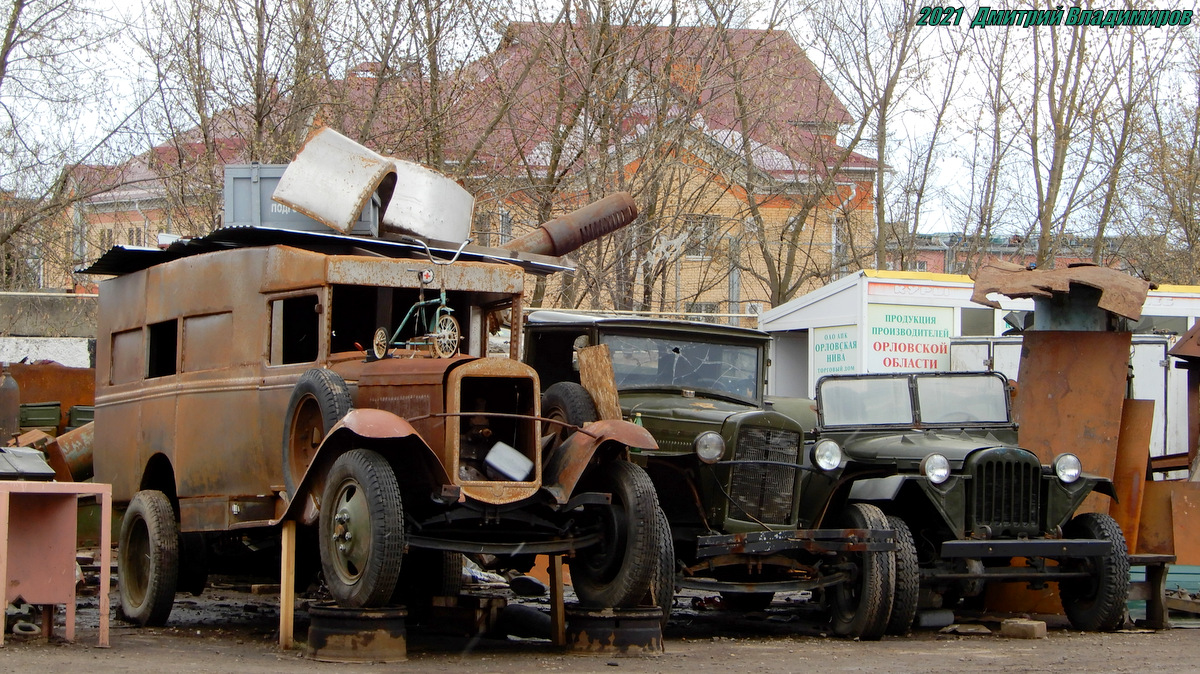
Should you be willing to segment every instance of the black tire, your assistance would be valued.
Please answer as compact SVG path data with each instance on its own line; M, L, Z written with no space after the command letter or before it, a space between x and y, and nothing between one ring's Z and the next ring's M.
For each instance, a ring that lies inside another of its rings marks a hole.
M603 542L580 551L570 560L570 571L574 589L581 605L591 607L631 608L640 605L655 585L655 579L660 572L661 538L670 534L663 531L657 513L659 506L655 490L649 477L641 467L624 460L616 460L597 468L587 482L589 490L608 492L612 495L612 505L603 509L602 521L605 534Z
M543 417L577 426L593 422L598 418L594 402L585 388L573 382L559 382L550 386L543 392L541 402L541 412ZM556 424L546 424L542 430L545 435L552 435L556 438L551 446L556 446L574 432L572 429Z
M1073 518L1064 529L1064 537L1111 541L1113 547L1106 556L1068 560L1064 566L1089 571L1090 578L1060 582L1060 594L1064 610L1073 627L1082 631L1113 631L1123 626L1130 585L1130 561L1125 538L1117 522L1109 515L1097 513L1084 513Z
M356 449L339 456L327 474L319 520L319 544L322 567L327 587L338 605L351 608L367 608L385 605L393 596L400 570L404 549L404 522L402 502L397 480L391 467L383 457L370 450Z
M144 490L136 493L130 502L123 518L120 532L118 556L118 568L121 617L126 621L142 626L160 626L165 624L171 612L176 590L179 570L179 533L172 506L166 495L162 491Z
M884 634L888 625L895 588L895 558L892 551L877 552L846 553L840 556L842 562L854 564L858 572L850 581L833 586L826 594L832 617L833 631L840 636L865 640L879 640ZM854 503L847 506L843 514L842 526L855 529L888 529L888 519L878 507L869 504Z
M289 496L295 494L297 486L312 460L321 441L333 426L351 410L352 402L348 387L343 378L335 372L325 369L310 369L303 373L293 389L285 415L282 453L284 485Z
M657 517L661 534L659 540L659 547L657 559L657 571L652 580L651 588L642 602L645 604L662 608L661 628L666 629L672 609L675 591L675 560L673 539L670 532L670 524L660 506L657 512Z
M895 552L895 589L892 608L887 628L887 634L896 635L906 635L911 631L918 608L920 577L915 541L909 528L902 519L896 516L887 516L887 527L894 530L897 548Z
M207 583L208 572L207 561L207 546L203 534L198 532L180 533L179 543L180 559L177 587L177 592L187 592L195 596L200 596L203 592Z
M774 597L774 592L757 592L753 593L737 592L721 592L722 605L731 610L748 612L757 611L762 611L769 607Z

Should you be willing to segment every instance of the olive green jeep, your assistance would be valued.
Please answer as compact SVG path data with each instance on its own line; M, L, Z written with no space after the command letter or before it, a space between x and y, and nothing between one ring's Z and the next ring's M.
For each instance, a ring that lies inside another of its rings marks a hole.
M1128 550L1120 527L1108 514L1076 512L1093 491L1115 497L1111 480L1083 473L1080 459L1066 451L1046 465L1032 452L1018 447L1018 428L1011 418L1009 384L1002 374L987 372L828 376L817 382L818 437L814 447L838 446L848 462L877 467L880 476L856 479L849 496L853 503L874 505L887 514L897 532L895 618L911 620L918 607L954 607L960 599L980 596L989 582L1022 582L1038 588L1057 581L1064 611L1075 629L1112 630L1122 626L1130 584Z
M776 592L811 590L837 635L876 640L888 631L894 583L893 533L883 513L873 504L848 504L849 485L859 468L844 461L835 446L806 447L803 427L794 419L771 409L763 399L769 337L757 330L711 324L636 318L605 318L539 310L527 318L524 360L535 368L543 385L542 411L547 417L578 426L596 420L596 408L590 394L581 386L577 350L585 346L608 345L622 416L650 431L659 449L634 451L631 458L649 473L670 526L677 568L673 569L675 586L721 593L725 607L746 610L767 608Z

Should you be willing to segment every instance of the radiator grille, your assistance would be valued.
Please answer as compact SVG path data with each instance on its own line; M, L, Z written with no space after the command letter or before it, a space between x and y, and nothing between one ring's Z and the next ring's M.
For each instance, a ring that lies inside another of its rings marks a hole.
M785 524L790 521L796 489L796 469L783 466L771 465L742 464L733 466L730 495L744 513L733 507L729 515L743 520L746 513L758 520L770 524ZM738 460L761 460L797 463L800 437L798 432L754 427L742 427L738 435L734 458Z
M990 527L998 533L1006 529L1013 530L1040 529L1040 503L1041 467L1036 457L1023 453L1006 452L991 452L975 463L975 476L971 483L974 524Z

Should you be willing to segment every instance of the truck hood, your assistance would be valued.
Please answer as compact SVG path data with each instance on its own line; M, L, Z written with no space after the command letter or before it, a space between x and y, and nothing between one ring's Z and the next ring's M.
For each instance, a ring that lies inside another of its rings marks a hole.
M677 393L657 392L621 392L619 397L623 413L630 420L640 414L644 423L654 420L713 424L718 430L729 416L759 409L753 406L719 399L699 397L689 398Z

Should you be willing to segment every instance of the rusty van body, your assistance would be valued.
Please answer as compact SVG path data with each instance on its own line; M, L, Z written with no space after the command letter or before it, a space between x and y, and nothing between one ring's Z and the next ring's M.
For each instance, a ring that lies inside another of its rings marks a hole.
M91 270L115 275L100 287L94 458L95 479L112 484L114 501L128 505L120 536L122 613L136 624L161 624L167 619L176 590L200 591L209 561L242 541L271 541L284 517L300 523L301 559L319 559L325 584L340 606L374 607L456 592L462 553L470 553L519 569L540 553L568 553L577 592L586 604L636 606L652 591L661 547L658 505L650 480L629 459L629 448L655 447L646 430L620 420L593 423L553 443L540 413L540 385L536 371L512 358L486 357L489 317L506 310L513 317L511 355L518 353L524 277L557 271L556 259L335 236L247 228L222 231L159 251L113 250ZM437 312L455 317L454 336L442 335L440 353L417 338L379 343L373 334L397 326L415 307L428 305L438 297Z

